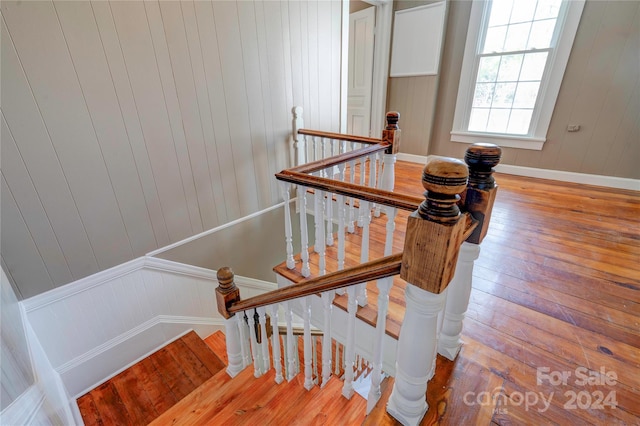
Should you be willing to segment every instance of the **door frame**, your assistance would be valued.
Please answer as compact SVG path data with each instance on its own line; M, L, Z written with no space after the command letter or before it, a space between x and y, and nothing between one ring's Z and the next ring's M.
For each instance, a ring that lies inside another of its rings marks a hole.
M370 134L374 137L379 137L382 133L386 111L386 100L388 76L391 40L391 34L393 7L393 0L362 0L376 7L376 17L374 37L374 52L372 86ZM346 133L347 123L348 51L349 17L349 0L342 0L342 34L341 77L340 133Z

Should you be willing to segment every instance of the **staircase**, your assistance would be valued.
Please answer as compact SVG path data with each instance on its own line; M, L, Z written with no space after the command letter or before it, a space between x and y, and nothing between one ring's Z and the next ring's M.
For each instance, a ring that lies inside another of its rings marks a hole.
M349 400L341 397L342 382L337 378L332 379L324 388L314 387L310 392L303 388L304 376L300 373L291 381L281 386L273 386L275 373L273 369L256 379L249 367L232 379L224 369L226 356L225 337L220 330L203 341L192 331L136 364L78 399L78 404L86 425L128 424L133 425L202 425L206 424L225 425L265 424L283 425L300 424L306 425L323 424L360 425L365 418L366 400L357 394ZM321 343L317 346L321 353Z

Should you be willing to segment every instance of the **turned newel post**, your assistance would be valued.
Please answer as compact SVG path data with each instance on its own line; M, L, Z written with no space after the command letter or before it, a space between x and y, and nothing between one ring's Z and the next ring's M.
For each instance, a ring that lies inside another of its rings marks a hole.
M436 354L439 312L443 309L445 301L444 292L453 274L459 250L467 224L457 204L460 199L459 194L466 188L468 173L466 165L461 161L453 159L440 159L429 162L424 169L422 180L426 200L408 218L403 257L400 275L408 284L405 291L406 311L398 343L396 362L396 379L386 410L404 425L418 425L428 409L426 398L427 382L431 376Z
M394 187L395 175L394 171L397 154L399 148L401 131L398 125L400 114L397 112L393 111L386 114L386 118L387 124L382 133L382 140L390 145L385 151L383 155L383 169L380 178L380 183L379 188L384 190L393 191Z
M479 223L474 231L461 246L458 260L454 276L447 290L447 298L437 352L451 360L455 359L461 347L461 342L460 338L463 326L463 321L468 307L472 285L472 277L474 262L480 255L480 243L486 234L497 190L497 186L493 177L493 168L500 162L501 150L497 145L479 143L470 146L466 151L465 160L469 168L469 182L460 204Z
M227 351L229 364L227 368L227 372L231 377L235 377L244 368L243 361L240 332L239 330L240 324L237 315L229 312L228 308L235 302L241 301L239 291L234 282L234 274L230 267L224 267L217 270L217 278L219 285L216 289L216 300L219 313L224 317Z

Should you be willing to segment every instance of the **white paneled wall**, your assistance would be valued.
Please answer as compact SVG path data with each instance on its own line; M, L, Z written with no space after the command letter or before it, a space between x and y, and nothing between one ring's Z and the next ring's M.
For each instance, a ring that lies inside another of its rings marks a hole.
M21 298L27 298L122 263L169 244L268 207L278 202L280 197L273 174L291 165L291 107L303 105L308 126L331 131L339 130L341 1L198 1L146 2L96 1L69 2L57 1L2 1L2 102L2 261Z
M215 271L149 257L143 257L23 301L29 322L51 364L60 376L71 395L78 396L190 329L194 329L202 337L206 337L224 324L217 310L215 299L216 278ZM246 298L274 289L277 285L237 277L236 282Z

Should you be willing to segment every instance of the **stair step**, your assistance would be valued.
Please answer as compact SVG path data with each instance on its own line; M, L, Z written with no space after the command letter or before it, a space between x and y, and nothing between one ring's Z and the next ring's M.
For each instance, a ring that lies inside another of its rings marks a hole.
M230 425L263 424L285 425L294 424L324 424L359 425L365 419L366 400L356 393L349 401L341 395L343 382L334 376L322 389L316 385L308 392L304 387L304 376L301 372L289 382L275 384L275 372L273 368L259 378L253 377L253 368L249 366L232 379L222 370L153 421L151 425L192 425L221 424ZM223 332L217 332L206 339L206 343L226 352L224 345L225 339Z
M219 372L224 372L225 365L195 332L191 331L158 351L80 397L77 401L85 424L147 424L173 406L181 399Z

